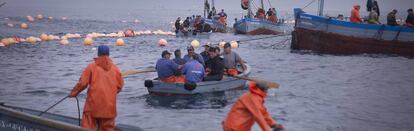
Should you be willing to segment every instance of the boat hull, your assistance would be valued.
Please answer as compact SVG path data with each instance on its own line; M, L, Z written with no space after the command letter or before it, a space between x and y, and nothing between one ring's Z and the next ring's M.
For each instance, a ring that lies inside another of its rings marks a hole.
M374 25L370 24L357 24L346 21L342 21L329 18L316 16L307 14L297 9L295 11L296 21L294 31L292 34L292 40L291 49L298 50L309 50L319 53L343 55L361 54L365 53L370 54L393 54L410 57L414 56L414 29L401 26Z
M192 95L204 93L218 92L231 90L238 89L242 89L244 88L247 81L242 79L239 79L231 77L227 77L220 81L209 81L197 83L197 85L195 89L191 91L188 90L184 88L184 84L176 83L167 83L156 80L146 80L146 82L145 86L146 86L149 93L149 94L154 95L167 95L165 96L172 95ZM251 70L250 66L246 65L248 69L242 73L238 75L246 77L250 74L250 70ZM149 82L152 84L147 84L147 82Z
M235 33L238 34L257 35L275 35L284 34L285 30L280 26L284 25L281 23L272 23L266 20L248 19L243 19L239 21L237 21L234 25Z
M6 106L0 104L0 131L9 131L24 130L31 131L29 130L36 131L60 131L64 130L73 131L84 131L82 130L88 131L88 129L82 128L79 125L79 119L74 118L66 116L49 113L45 113L41 116L37 116L42 112L36 110L18 107ZM143 130L137 127L126 125L121 124L117 124L115 128L116 131L138 131Z
M210 19L205 19L205 22L211 26L213 32L227 33L228 31L226 25L221 24L221 23L216 20Z
M301 50L311 50L317 53L327 54L344 55L361 54L365 53L370 54L395 54L403 56L414 56L414 43L410 42L392 41L362 38L340 35L333 33L329 33L300 28L296 28L292 35L292 43L291 45L292 49Z

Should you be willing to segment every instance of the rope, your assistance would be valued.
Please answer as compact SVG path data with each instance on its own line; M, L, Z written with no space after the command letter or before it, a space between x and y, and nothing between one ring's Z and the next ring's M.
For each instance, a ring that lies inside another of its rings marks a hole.
M75 97L77 103L78 113L78 118L79 126L81 126L81 122L80 113L79 101L77 97Z
M317 0L313 0L304 7L301 9L303 10L316 1Z
M245 41L243 42L247 41L251 41L256 40L265 39L277 37L286 36L291 34L285 33L287 34L276 35L265 37L257 38L249 39L239 40L236 42L240 43L238 42L242 42Z
M40 116L45 113L49 110L55 106L60 103L67 98L69 97L67 96L66 96L59 101L50 107L46 110L40 113L38 116Z
M269 7L273 8L273 6L271 4L270 0L268 0L269 6Z

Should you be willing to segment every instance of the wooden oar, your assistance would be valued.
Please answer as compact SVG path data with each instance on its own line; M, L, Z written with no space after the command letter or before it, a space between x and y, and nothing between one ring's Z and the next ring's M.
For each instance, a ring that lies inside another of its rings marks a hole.
M155 68L147 68L149 69L136 70L132 70L124 71L121 73L123 77L125 77L129 75L137 74L144 73L152 72L156 72Z
M241 79L253 81L258 82L264 82L268 84L266 85L270 88L279 88L279 84L278 83L266 80L257 79L248 77L238 76L232 76L232 77Z

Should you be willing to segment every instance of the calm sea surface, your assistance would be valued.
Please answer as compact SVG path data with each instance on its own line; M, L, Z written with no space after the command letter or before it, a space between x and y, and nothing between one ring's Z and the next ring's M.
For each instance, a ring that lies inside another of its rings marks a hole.
M270 90L266 105L271 115L289 131L335 131L339 130L384 131L395 130L408 131L414 129L414 60L396 56L370 55L340 56L324 55L302 52L291 52L290 47L290 36L274 38L240 43L240 48L233 50L252 66L252 76L274 81L280 83L281 88L276 90ZM194 39L190 38L177 38L173 36L148 35L129 38L124 38L126 46L120 47L114 46L115 38L103 38L95 39L94 46L86 47L82 44L83 39L70 39L70 45L61 46L57 40L34 45L26 44L20 44L7 47L0 47L0 101L8 105L18 106L40 110L44 110L68 94L79 78L80 74L96 55L94 48L101 44L110 45L113 60L121 70L140 69L153 66L163 50L184 49ZM130 28L136 30L156 30L171 31L172 22L176 17L202 13L201 5L189 4L189 9L169 8L168 4L177 4L171 1L121 1L117 2L103 1L55 1L51 0L43 1L16 0L8 2L5 6L0 8L0 36L18 36L23 37L38 36L42 33L61 35L68 33L79 33L83 35L93 32L115 32ZM156 77L156 73L146 73L132 76L125 78L125 85L122 92L118 96L118 113L117 122L138 126L146 130L165 130L184 131L205 130L212 131L221 130L221 122L225 117L231 106L238 97L248 90L232 91L219 94L209 94L191 97L158 97L150 96L144 86L144 80ZM49 111L54 113L77 117L76 100L68 99ZM201 43L259 38L264 36L251 36L217 33L211 35L210 39L201 39ZM29 24L29 29L25 30L18 28L19 23L27 22L25 16L30 15L35 16L42 13L44 17L54 17L53 21L45 19ZM229 23L233 22L233 18L242 16L240 8L228 9ZM158 47L157 43L160 38L166 39L170 45L164 47ZM86 95L84 91L80 96L82 109ZM292 16L281 11L280 15L289 20ZM12 23L16 27L8 27L6 23ZM133 23L136 18L141 23ZM253 130L261 130L256 125ZM287 29L291 29L292 25L287 25ZM188 3L198 3L192 0ZM202 52L200 47L196 52ZM61 17L68 17L63 21Z

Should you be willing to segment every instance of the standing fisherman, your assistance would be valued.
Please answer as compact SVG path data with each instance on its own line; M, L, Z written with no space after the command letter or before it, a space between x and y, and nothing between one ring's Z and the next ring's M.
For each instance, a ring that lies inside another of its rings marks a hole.
M267 91L270 87L264 82L260 81L258 82L250 81L249 92L242 95L232 107L227 116L223 122L223 131L250 131L252 126L256 122L260 126L263 131L270 131L270 127L276 130L282 130L285 128L281 125L276 123L276 121L272 119L271 115L268 113L266 108L264 104L265 98L267 95Z
M115 64L113 64L111 59L109 56L109 47L104 45L98 46L98 56L93 63L89 64L83 72L78 82L72 90L69 95L69 97L75 97L81 92L88 87L87 96L84 108L81 126L85 128L103 130L114 130L115 126L115 118L117 114L116 107L116 103L117 95L121 90L123 86L124 82L119 69Z

